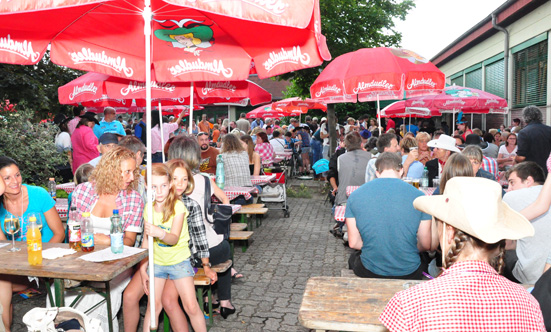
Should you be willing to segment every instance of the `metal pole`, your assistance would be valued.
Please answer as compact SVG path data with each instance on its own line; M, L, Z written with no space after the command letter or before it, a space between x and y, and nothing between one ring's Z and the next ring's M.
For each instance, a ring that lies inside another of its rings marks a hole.
M161 139L162 144L161 145L162 161L165 162L164 145L164 141L165 143L164 136L163 123L162 110L161 103L159 100L159 107L158 105L159 115L159 127L160 131Z
M379 133L379 137L381 134L381 125L380 108L379 96L377 93L377 115L378 121Z
M337 145L337 133L335 129L336 127L336 118L335 113L334 104L328 104L327 115L328 120L327 121L327 128L329 135L329 140L330 146L328 154L329 158L335 152Z
M147 178L152 179L152 170L151 166L152 162L151 144L151 25L152 13L150 5L151 5L151 0L144 0L144 10L142 14L144 21L145 49L145 57L146 89L146 112L147 116L146 123L146 138L148 145L146 153L147 163ZM149 269L150 289L149 293L150 319L150 331L157 331L155 300L154 278L153 237L149 236L148 239ZM147 193L146 204L151 204L151 194L153 193L151 185L151 181L147 181ZM148 220L153 221L153 208L148 208Z

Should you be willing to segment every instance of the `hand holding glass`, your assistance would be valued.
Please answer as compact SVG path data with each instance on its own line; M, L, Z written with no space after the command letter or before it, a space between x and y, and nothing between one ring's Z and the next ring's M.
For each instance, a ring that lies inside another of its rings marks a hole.
M15 252L20 251L20 249L15 247L15 234L16 234L21 230L19 218L15 216L8 212L7 211L4 221L4 229L6 233L12 236L12 248L7 251L11 252Z

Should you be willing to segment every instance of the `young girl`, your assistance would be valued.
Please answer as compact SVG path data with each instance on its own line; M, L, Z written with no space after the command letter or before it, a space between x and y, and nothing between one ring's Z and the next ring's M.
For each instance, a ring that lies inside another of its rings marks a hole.
M155 314L157 318L162 309L161 299L164 287L168 279L172 280L177 291L189 316L193 329L198 332L202 331L206 332L206 325L203 315L195 298L195 290L193 280L194 272L190 262L191 253L189 247L190 234L188 230L187 219L189 212L179 199L175 191L172 174L167 166L163 164L154 164L152 170L152 189L155 194L155 200L152 205L147 205L144 211L144 220L147 221L144 225L145 236L142 247L147 249L149 236L154 237L155 287L155 300L156 310ZM143 332L149 331L150 319L150 308L148 304L143 326ZM148 214L148 208L153 208L153 220L149 223ZM143 281L144 291L149 294L147 279ZM144 264L141 268L145 269L148 265Z

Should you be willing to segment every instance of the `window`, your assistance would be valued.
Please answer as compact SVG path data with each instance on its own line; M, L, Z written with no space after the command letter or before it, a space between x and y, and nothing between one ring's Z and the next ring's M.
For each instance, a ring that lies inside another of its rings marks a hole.
M465 74L465 87L469 87L477 89L482 90L482 69L480 68L469 72Z
M451 84L452 85L463 86L463 75L460 75L460 76L453 78L450 80Z
M547 54L548 42L546 38L545 40L536 44L523 49L513 54L514 70L513 93L513 105L515 108L530 105L542 106L546 104L547 90Z
M494 62L485 66L485 91L498 96L504 98L505 94L504 74L504 59L502 59Z

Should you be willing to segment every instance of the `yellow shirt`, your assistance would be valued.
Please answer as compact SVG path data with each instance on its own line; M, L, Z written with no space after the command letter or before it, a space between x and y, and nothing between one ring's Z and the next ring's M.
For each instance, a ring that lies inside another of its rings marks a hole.
M178 264L185 260L190 258L191 254L189 246L190 237L187 222L187 217L189 213L184 204L179 199L175 206L175 215L184 214L184 218L182 228L178 242L174 245L169 245L165 243L157 238L154 239L154 264L166 266ZM174 219L174 215L167 221L163 223L161 222L162 218L162 213L153 211L153 224L163 229L170 234L172 225ZM144 220L147 221L147 210L150 205L147 205L144 209Z

